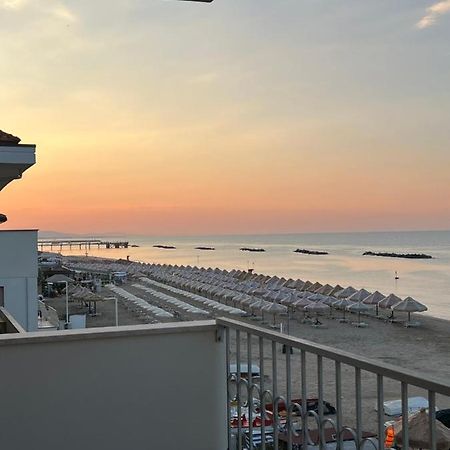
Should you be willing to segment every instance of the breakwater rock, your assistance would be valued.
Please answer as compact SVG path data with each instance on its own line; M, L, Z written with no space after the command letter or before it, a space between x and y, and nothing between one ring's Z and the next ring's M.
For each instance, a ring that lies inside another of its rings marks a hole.
M328 255L328 252L324 251L319 251L303 249L298 249L294 250L294 253L298 253L310 255Z
M389 252L377 252L367 251L363 253L363 256L371 256L388 257L397 258L418 259L430 259L434 258L430 255L424 254L417 254L413 253L405 254Z

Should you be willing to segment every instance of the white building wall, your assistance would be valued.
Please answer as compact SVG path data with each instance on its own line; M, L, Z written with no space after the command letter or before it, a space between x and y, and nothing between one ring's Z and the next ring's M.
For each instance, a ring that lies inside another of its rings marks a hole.
M12 231L6 230L0 232L0 287L4 287L4 299L5 307L27 331L33 331L37 329L37 311L38 307L37 296L37 278L38 274L37 251L37 230L24 230Z
M158 325L33 333L0 336L2 385L8 387L2 391L0 415L2 449L66 450L95 449L122 450L126 449L203 450L227 450L226 403L226 363L224 342L216 342L216 322L198 322Z

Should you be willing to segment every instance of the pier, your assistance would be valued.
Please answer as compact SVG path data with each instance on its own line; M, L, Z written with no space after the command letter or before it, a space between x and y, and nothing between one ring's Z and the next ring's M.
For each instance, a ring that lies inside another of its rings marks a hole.
M42 252L46 248L50 248L51 251L55 247L61 250L65 247L69 247L69 249L76 248L89 250L92 247L100 249L101 248L112 249L129 248L129 242L123 241L105 241L93 239L81 240L74 240L71 239L67 240L38 240L38 247Z

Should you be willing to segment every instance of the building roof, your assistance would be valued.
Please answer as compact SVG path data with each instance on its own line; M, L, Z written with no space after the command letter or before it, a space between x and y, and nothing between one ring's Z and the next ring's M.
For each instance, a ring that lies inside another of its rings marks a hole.
M0 145L17 145L20 143L21 139L18 137L0 130Z

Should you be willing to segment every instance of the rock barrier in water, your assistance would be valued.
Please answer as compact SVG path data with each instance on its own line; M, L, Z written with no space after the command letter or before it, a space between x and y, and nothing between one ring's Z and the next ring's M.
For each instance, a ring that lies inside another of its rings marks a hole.
M434 258L430 255L424 254L419 254L413 253L409 254L405 254L389 252L377 252L367 251L363 253L363 256L371 256L388 257L397 258L418 259L430 259Z

